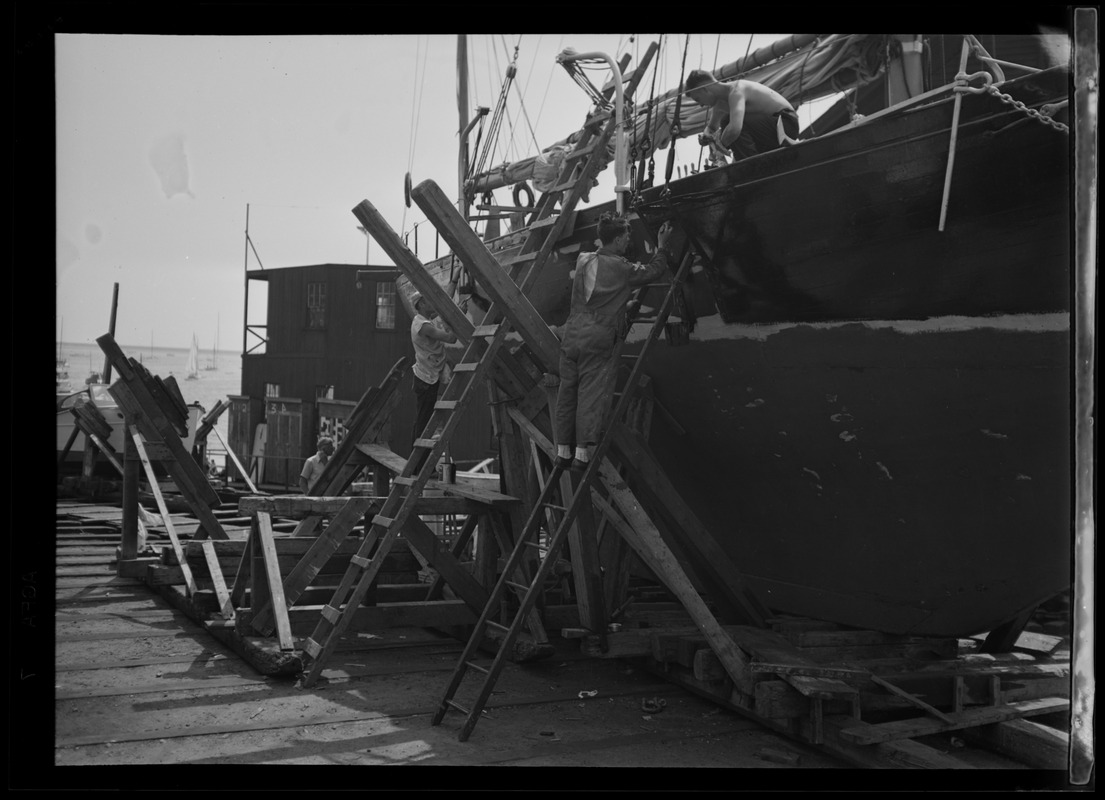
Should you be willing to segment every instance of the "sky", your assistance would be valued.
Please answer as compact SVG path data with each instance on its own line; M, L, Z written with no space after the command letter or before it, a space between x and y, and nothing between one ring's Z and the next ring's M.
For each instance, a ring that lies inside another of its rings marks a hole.
M195 332L202 350L212 347L218 329L220 349L241 350L246 259L251 270L320 263L391 264L384 252L361 232L350 209L367 198L401 234L425 219L419 209L404 204L404 180L435 180L450 198L457 195L458 113L456 95L456 34L313 35L200 35L57 33L53 34L56 155L56 284L55 341L90 342L109 330L113 284L120 284L115 339L123 345L186 348ZM681 69L716 68L787 34L662 34L493 34L469 34L469 109L496 106L508 63L518 66L494 163L528 156L577 130L592 104L554 59L562 48L639 56L652 41L663 43L657 92L678 85ZM418 235L424 248L434 233L427 222ZM247 206L249 236L255 250L246 250ZM508 190L500 190L497 202L509 202ZM601 86L605 74L587 73Z

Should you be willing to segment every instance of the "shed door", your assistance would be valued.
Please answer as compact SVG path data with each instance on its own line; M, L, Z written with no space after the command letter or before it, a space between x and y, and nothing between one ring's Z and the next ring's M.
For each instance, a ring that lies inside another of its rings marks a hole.
M229 396L230 407L227 412L228 418L228 444L241 464L248 466L252 454L254 421L250 412L251 406L251 398L243 396ZM231 459L228 458L226 466L228 477L241 481L242 477Z
M265 482L293 487L298 485L299 474L306 457L301 451L302 443L301 435L302 427L302 403L299 399L267 398L265 413L267 425L267 436L265 458Z

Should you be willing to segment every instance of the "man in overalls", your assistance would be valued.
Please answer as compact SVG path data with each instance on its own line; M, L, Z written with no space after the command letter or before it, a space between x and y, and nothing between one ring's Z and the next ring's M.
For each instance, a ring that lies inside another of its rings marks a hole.
M612 399L617 371L616 344L624 339L627 332L626 307L632 287L655 281L668 267L667 243L672 233L671 223L663 223L657 235L658 249L648 266L632 263L623 258L630 241L630 226L623 217L608 213L599 218L598 231L601 246L597 252L579 254L573 281L569 318L563 327L559 361L560 379L556 415L557 466L581 471L587 468L591 448L597 441Z

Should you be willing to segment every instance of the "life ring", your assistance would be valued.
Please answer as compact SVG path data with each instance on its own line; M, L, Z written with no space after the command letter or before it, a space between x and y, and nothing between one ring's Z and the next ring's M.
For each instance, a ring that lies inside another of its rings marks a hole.
M412 179L410 172L406 172L404 180L404 197L406 208L411 208L411 201Z
M532 190L526 182L523 181L515 184L513 191L513 199L515 207L533 208L535 201L534 195ZM527 201L524 205L521 201L521 194L524 190Z

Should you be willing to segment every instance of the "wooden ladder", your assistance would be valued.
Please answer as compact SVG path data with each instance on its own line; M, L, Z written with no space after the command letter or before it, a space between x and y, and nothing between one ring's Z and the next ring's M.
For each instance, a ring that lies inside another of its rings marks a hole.
M504 260L503 265L524 293L531 287L558 241L573 232L575 209L604 160L601 156L615 133L616 123L616 112L612 107L597 114L588 121L578 142L564 160L554 186L539 199L529 220L527 237L517 254ZM623 99L630 100L656 51L656 45L652 44L624 88ZM558 200L561 204L561 212L555 217L551 216ZM527 263L531 263L527 273L519 280Z
M467 715L458 737L462 742L467 740L479 719L514 642L543 588L572 525L591 496L591 486L599 478L600 468L610 444L610 437L607 432L600 439L582 476L572 484L572 497L565 503L554 503L563 470L554 460L554 466L502 571L502 576L496 585L455 668L444 695L432 719L433 726L440 724L449 710L453 709ZM661 331L692 260L691 252L687 252L683 258L627 380L610 418L617 421L624 414L640 376L645 356ZM474 704L468 709L453 700L469 668L486 676ZM490 666L477 664L473 659L488 627L498 630L504 637ZM518 597L518 607L510 626L504 626L490 619L499 611L508 590ZM528 586L517 582L514 578L525 557L535 551L540 555L540 564ZM540 544L539 532L546 515L559 518L545 545Z
M505 341L510 325L505 323L478 327L461 360L453 369L453 377L443 395L437 402L422 437L415 440L413 450L400 475L394 478L387 498L366 529L364 537L330 603L322 607L322 617L303 647L313 661L302 684L308 688L316 682L326 662L368 591L400 532L406 524L464 412L471 404L479 384L486 378L497 353Z

